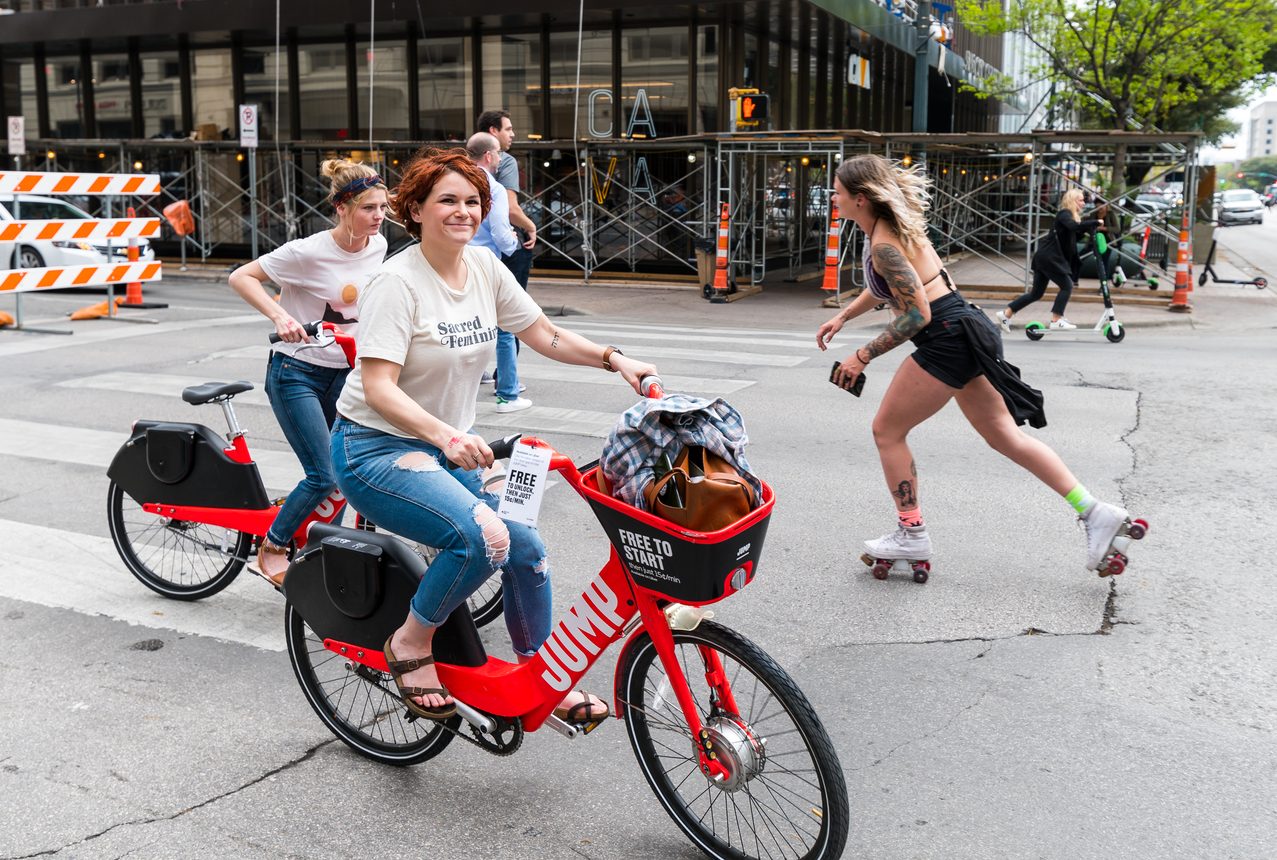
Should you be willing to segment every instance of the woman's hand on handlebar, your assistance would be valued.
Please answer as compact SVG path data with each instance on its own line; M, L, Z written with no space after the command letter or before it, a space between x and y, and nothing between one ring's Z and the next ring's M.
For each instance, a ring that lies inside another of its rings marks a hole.
M659 373L656 367L652 364L613 353L610 363L615 367L622 376L641 397L647 394L641 390L640 382L645 377L652 376L659 377Z
M494 461L494 456L492 451L485 440L479 436L457 432L450 435L441 448L446 458L455 465L467 470L490 467Z
M281 309L279 315L273 319L279 340L289 343L301 343L307 341L309 337L301 324L290 315Z

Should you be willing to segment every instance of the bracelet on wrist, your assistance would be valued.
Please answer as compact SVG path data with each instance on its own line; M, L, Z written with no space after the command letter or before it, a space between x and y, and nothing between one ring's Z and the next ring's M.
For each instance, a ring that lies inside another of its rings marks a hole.
M858 348L855 353L856 358L861 362L863 366L867 366L870 362L868 359L862 358L861 353L862 348Z

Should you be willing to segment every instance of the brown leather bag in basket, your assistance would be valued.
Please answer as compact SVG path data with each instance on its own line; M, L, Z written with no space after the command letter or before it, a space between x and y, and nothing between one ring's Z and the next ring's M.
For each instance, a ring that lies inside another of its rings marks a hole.
M657 479L643 491L648 510L655 515L688 529L701 532L718 531L741 519L757 506L758 502L754 489L731 464L699 445L687 445L682 451L669 472Z

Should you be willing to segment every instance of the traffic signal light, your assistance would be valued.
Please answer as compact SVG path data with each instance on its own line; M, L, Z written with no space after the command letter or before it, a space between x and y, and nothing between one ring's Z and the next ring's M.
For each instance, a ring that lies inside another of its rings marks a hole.
M764 123L768 120L769 96L765 94L743 94L737 100L737 124L759 124Z
M1236 175L1238 180L1239 179L1243 179L1245 175L1244 172L1238 172Z

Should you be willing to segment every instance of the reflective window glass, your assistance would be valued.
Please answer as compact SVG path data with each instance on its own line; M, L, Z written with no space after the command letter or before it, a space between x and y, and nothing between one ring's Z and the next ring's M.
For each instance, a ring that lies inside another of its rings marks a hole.
M422 137L427 140L465 140L470 132L479 111L470 109L469 104L472 83L471 40L467 38L423 38L418 42L420 127Z
M475 117L484 110L503 109L509 113L517 139L526 139L528 135L546 136L548 130L541 128L542 95L540 72L540 33L487 35L482 40L483 104L475 106Z

